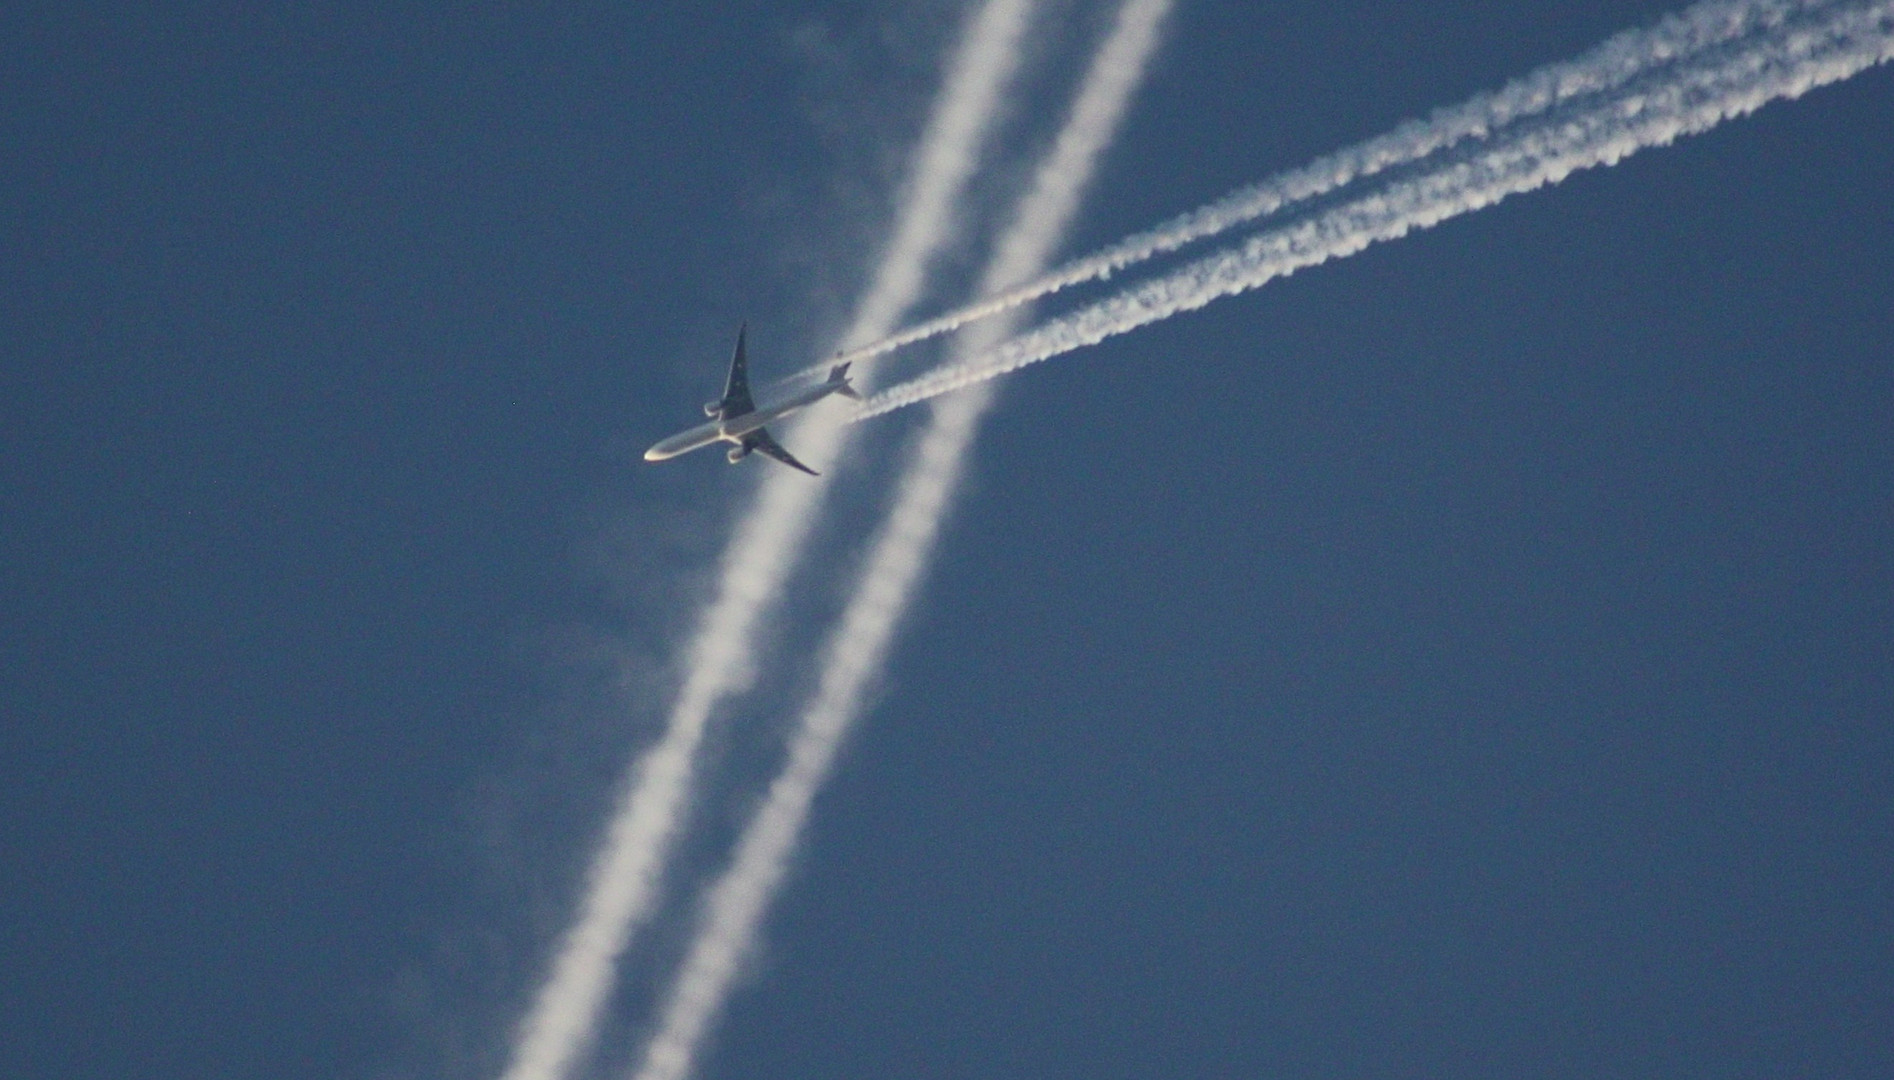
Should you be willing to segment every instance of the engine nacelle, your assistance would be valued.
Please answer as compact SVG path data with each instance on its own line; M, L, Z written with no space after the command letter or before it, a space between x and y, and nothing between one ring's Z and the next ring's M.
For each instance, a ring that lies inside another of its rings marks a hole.
M715 418L719 416L722 410L722 405L721 401L712 401L704 404L703 408L704 412L707 417Z
M726 455L727 461L731 464L736 464L750 453L750 448L743 446L736 446L728 450Z

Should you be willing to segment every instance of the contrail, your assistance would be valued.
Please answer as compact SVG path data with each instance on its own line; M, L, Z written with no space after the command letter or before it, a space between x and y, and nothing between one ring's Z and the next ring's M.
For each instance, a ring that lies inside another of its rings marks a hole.
M587 875L584 897L517 1034L505 1080L562 1080L593 1043L620 955L654 909L661 877L692 790L699 746L714 709L750 679L755 628L775 601L815 519L825 486L802 475L767 475L724 552L717 598L704 609L685 656L686 673L662 738L628 770L617 806ZM987 0L971 15L912 163L911 179L899 203L896 229L849 330L850 337L885 335L917 297L927 266L954 228L954 212L1021 59L1023 39L1036 0ZM819 462L837 454L847 437L844 424L799 424L806 452Z
M1573 60L1548 65L1495 91L1402 125L1384 135L1251 186L1042 275L813 365L791 378L823 373L833 362L868 360L1079 284L1108 278L1121 270L1266 217L1392 169L1414 163L1470 141L1487 139L1513 125L1625 86L1647 76L1828 6L1831 0L1711 0L1660 20L1655 26L1622 32Z
M944 402L913 453L889 516L876 535L854 593L825 649L817 692L803 712L784 767L739 842L731 865L708 892L702 926L678 975L637 1080L677 1080L688 1073L708 1027L722 1007L737 969L753 945L762 919L781 884L814 797L830 771L836 751L861 709L865 687L883 664L894 631L929 560L941 521L958 484L964 458L992 395L985 389ZM1111 33L1091 64L1066 124L984 273L983 289L1003 288L1040 270L1067 227L1103 148L1113 139L1129 99L1143 75L1171 0L1124 0ZM963 352L978 353L998 342L1009 330L998 323L976 328L984 340L963 343Z
M1839 81L1894 57L1894 4L1886 0L1780 28L1647 86L1629 90L1496 141L1489 150L1343 204L1302 223L1265 232L1242 245L1044 325L976 358L952 362L872 396L854 416L858 420L886 413L1100 341L1223 297L1254 289L1297 270L1357 253L1370 246L1560 181L1580 169L1614 164L1638 150L1664 145L1749 113L1772 101L1797 98L1816 87Z

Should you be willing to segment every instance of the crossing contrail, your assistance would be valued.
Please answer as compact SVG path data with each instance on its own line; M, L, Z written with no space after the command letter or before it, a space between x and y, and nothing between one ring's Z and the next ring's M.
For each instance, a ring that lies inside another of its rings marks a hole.
M685 675L662 736L628 771L604 837L591 862L577 916L557 947L550 968L516 1034L506 1080L563 1080L594 1041L619 958L654 909L664 868L691 797L700 743L715 709L750 679L756 627L773 605L820 509L824 486L800 475L766 475L724 552L717 595L703 610L684 658ZM1024 36L1037 0L986 0L971 15L911 165L911 177L897 207L896 228L848 333L851 338L879 336L891 330L919 294L929 262L952 233L956 208L1020 62ZM818 462L838 454L847 436L844 424L799 424L808 453Z
M1482 151L1386 186L1300 222L1265 232L1242 244L1041 326L975 358L950 362L872 396L854 416L858 420L880 415L1106 339L1327 261L1488 206L1514 195L1558 183L1577 170L1614 164L1639 150L1664 145L1749 113L1772 101L1791 99L1894 58L1894 1L1852 6L1808 5L1813 17L1791 20L1693 61L1662 78L1649 80L1493 139Z
M1549 65L1488 93L1399 126L1391 132L1260 183L1237 190L1219 200L1019 284L842 353L798 373L797 377L822 373L834 362L868 360L1079 284L1100 280L1150 259L1262 219L1398 167L1410 165L1472 141L1488 139L1521 122L1535 119L1618 89L1833 5L1831 0L1710 0L1664 18L1652 27L1624 31L1575 59Z
M702 925L678 974L637 1080L677 1080L687 1074L780 885L816 794L830 771L837 749L861 711L865 689L883 665L895 629L930 558L941 520L956 490L966 453L992 395L982 390L944 402L913 451L889 515L875 537L853 595L825 647L817 691L802 714L783 768L738 844L731 865L707 894ZM1100 155L1116 134L1126 106L1143 75L1171 0L1125 0L1110 34L1091 63L1066 124L994 254L981 282L984 291L1001 288L1039 272L1066 230ZM1010 331L998 321L975 328L981 339L960 344L969 356L991 347Z

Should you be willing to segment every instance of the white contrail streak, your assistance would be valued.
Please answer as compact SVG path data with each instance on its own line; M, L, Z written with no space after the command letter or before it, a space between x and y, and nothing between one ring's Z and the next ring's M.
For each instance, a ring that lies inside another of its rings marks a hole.
M1575 59L1548 65L1495 91L1402 125L1386 134L1242 190L1037 277L813 365L797 376L821 373L833 362L867 360L1079 284L1102 279L1142 262L1261 219L1397 167L1411 164L1470 141L1491 138L1510 126L1626 86L1652 74L1828 6L1833 0L1711 0L1660 20L1655 26L1625 31Z
M928 562L941 521L958 484L965 456L992 395L984 392L956 397L935 411L934 422L916 446L889 515L876 536L855 591L826 647L816 694L803 713L785 765L738 844L731 865L708 893L702 926L683 965L637 1076L639 1080L678 1080L689 1071L707 1029L723 1005L736 972L753 945L763 917L782 882L814 797L831 769L837 749L861 710L865 688L882 667L895 629ZM1112 31L1087 72L1069 119L988 265L982 287L990 292L1041 270L1068 225L1102 150L1115 136L1128 101L1144 73L1171 0L1125 0ZM973 353L992 346L1009 331L999 323L978 328L984 340L962 345Z
M1501 140L1476 155L1343 204L1302 223L1265 232L1242 245L1044 325L981 356L945 365L872 396L855 415L857 420L880 415L1100 341L1224 297L1260 287L1269 281L1493 204L1509 196L1558 183L1577 170L1613 164L1640 150L1664 145L1751 112L1772 101L1793 98L1894 58L1894 3L1884 0L1776 30L1686 69L1680 75L1612 96L1600 104L1560 115Z
M786 472L767 475L724 552L717 598L704 609L685 657L685 678L661 739L630 768L608 828L590 867L579 912L559 946L530 1010L520 1025L505 1080L562 1080L593 1043L617 963L635 931L651 917L666 861L689 802L700 744L713 711L726 697L741 690L751 675L754 631L777 597L817 515L825 485ZM927 265L954 228L954 211L1021 59L1024 33L1036 0L986 0L970 18L919 146L898 209L895 235L883 253L871 289L859 306L849 336L875 336L889 331L919 294ZM803 451L819 462L836 455L847 436L844 424L799 424Z

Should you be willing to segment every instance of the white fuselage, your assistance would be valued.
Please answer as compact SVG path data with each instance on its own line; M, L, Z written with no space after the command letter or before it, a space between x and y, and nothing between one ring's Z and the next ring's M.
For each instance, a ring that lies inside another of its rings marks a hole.
M692 428L661 441L645 452L646 461L661 461L721 441L741 445L745 436L786 415L843 389L847 384L831 381L803 390L780 402L733 417L717 419Z

